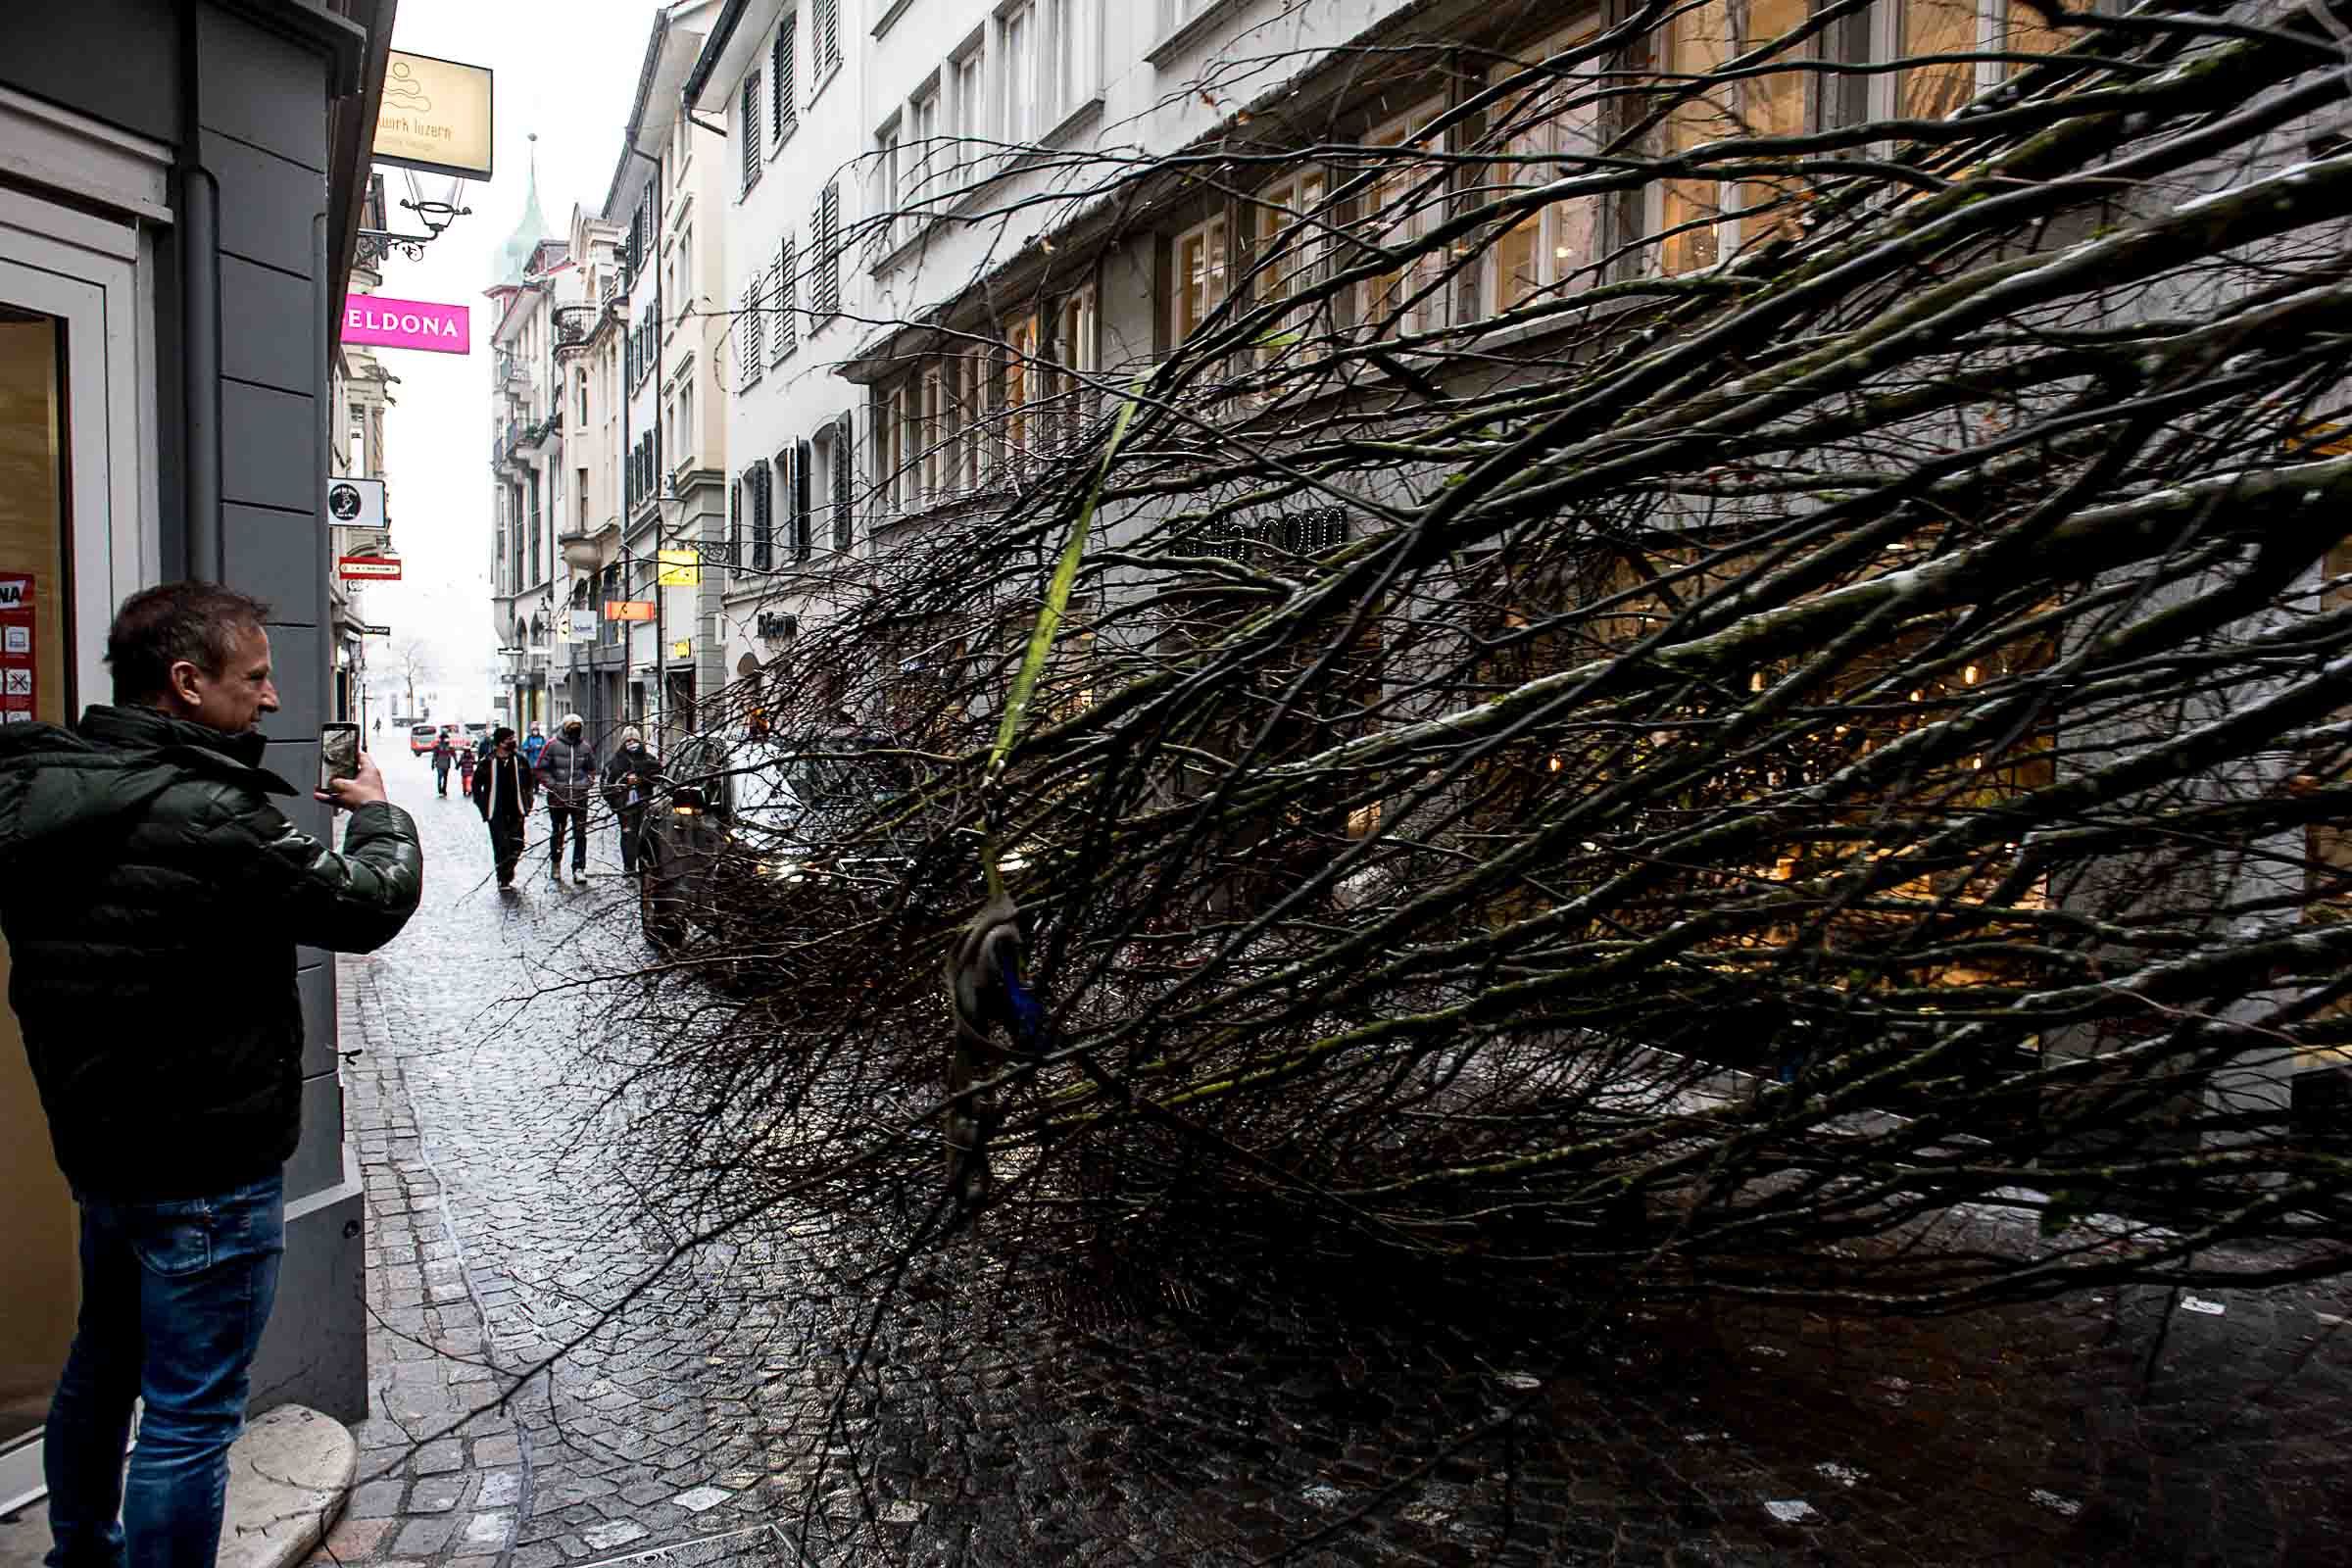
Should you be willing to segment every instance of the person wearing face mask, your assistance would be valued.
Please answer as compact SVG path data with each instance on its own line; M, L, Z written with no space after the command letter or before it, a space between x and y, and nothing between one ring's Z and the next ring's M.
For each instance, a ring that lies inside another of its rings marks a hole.
M631 725L622 730L618 746L604 769L604 794L618 822L623 875L635 875L639 864L639 836L652 785L662 769L661 759L645 747L640 729Z
M550 813L550 876L561 884L566 830L570 832L572 872L575 884L586 885L587 810L597 788L599 770L594 750L585 735L583 719L575 713L564 716L558 735L549 740L536 760L537 780L548 795Z
M537 790L535 773L519 751L514 729L502 726L496 731L492 752L475 766L469 792L489 830L499 887L510 888L525 842L525 826Z

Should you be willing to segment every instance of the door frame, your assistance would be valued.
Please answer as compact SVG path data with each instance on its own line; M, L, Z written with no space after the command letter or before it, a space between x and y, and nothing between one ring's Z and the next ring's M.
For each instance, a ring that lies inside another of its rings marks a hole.
M134 218L114 219L48 202L17 189L0 187L0 301L65 321L66 516L69 583L67 706L69 715L110 692L104 662L106 628L121 598L160 579L159 480L155 434L153 273L154 230ZM0 1514L43 1496L40 1428L0 1448ZM0 134L12 117L0 111Z

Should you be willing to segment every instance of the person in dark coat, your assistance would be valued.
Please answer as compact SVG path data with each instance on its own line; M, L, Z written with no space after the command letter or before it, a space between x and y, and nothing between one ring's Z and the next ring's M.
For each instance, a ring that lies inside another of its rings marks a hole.
M476 752L470 738L460 741L457 752L456 763L460 776L461 792L469 799L473 788L473 777L476 764Z
M662 767L660 758L645 747L640 729L633 725L622 729L619 744L603 771L604 794L619 825L620 851L624 875L635 875L638 865L639 837L651 788Z
M107 637L115 703L90 707L73 727L28 722L0 727L0 923L12 959L9 990L57 1155L79 1208L80 1307L75 1332L48 1412L43 1450L54 1564L211 1564L219 1548L228 1454L250 1397L250 1364L273 1303L284 1236L284 1165L300 1139L305 1035L297 945L366 953L393 939L418 906L423 866L414 820L386 801L378 767L363 755L356 776L327 783L313 798L349 812L342 853L296 828L273 802L297 791L263 765L268 744L255 723L277 709L266 606L219 585L185 582L151 588L122 603ZM144 1397L144 1417L124 1475L133 1403Z
M438 795L446 797L450 771L455 762L456 755L450 736L445 731L437 737L431 756L431 762L435 774Z
M535 768L539 784L548 796L550 822L550 872L561 884L566 828L571 829L571 863L575 883L586 884L587 811L597 792L599 768L593 746L586 738L583 718L574 712L564 717L558 734L547 742L536 758Z
M488 825L499 887L511 887L526 839L526 822L535 801L537 786L533 769L519 753L513 728L501 726L495 733L491 754L476 764L470 791L474 804Z

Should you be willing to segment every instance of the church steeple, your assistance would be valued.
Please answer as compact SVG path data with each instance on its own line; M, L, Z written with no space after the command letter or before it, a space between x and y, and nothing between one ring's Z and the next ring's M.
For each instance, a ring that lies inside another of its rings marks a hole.
M537 246L552 235L542 211L536 183L535 144L537 139L534 131L526 137L529 142L526 204L516 227L500 248L495 259L496 282L502 284L519 283Z

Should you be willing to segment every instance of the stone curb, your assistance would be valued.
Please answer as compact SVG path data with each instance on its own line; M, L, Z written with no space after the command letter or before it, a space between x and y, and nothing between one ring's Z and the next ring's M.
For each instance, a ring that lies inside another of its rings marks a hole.
M218 1568L288 1568L310 1556L342 1510L356 1477L360 1449L350 1431L331 1418L298 1404L285 1404L251 1422L232 1447ZM9 1518L0 1533L0 1568L38 1568L51 1544L46 1501L33 1503Z
M315 1550L341 1511L356 1480L359 1450L355 1438L340 1422L299 1404L285 1404L253 1421L231 1449L225 1512L218 1568L289 1568Z

